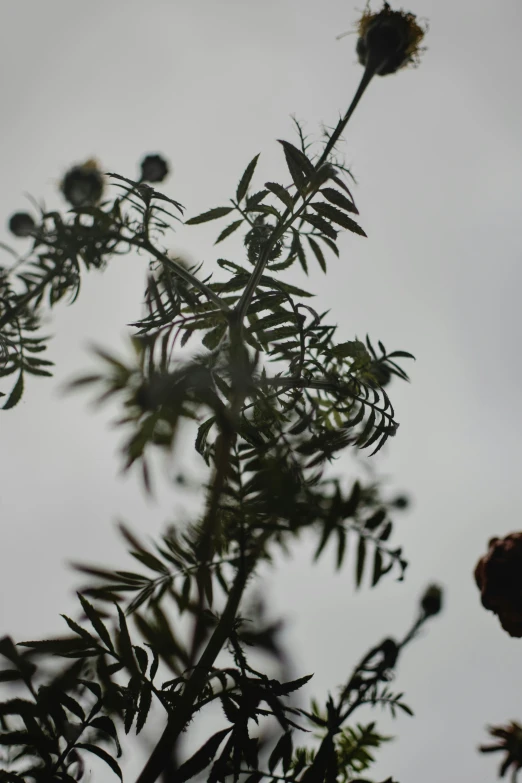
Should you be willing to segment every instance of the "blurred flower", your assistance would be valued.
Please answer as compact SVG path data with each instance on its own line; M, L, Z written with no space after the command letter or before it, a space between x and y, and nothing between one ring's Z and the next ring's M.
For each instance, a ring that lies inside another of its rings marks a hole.
M511 766L513 769L513 781L517 772L522 766L522 726L512 720L507 726L490 727L489 732L491 736L501 740L495 745L490 745L480 746L480 752L487 753L501 751L506 751L506 756L500 767L499 773L502 778Z
M36 224L34 220L30 214L26 212L18 212L13 214L9 220L9 229L11 233L18 237L25 237L31 235L35 228Z
M428 587L421 600L421 608L424 613L425 617L435 616L435 615L439 614L442 608L443 598L443 593L441 588L437 584L433 584Z
M169 167L166 161L162 156L156 154L154 155L148 155L141 161L141 181L156 183L162 182L165 179L169 172Z
M382 11L375 13L365 10L357 26L358 38L356 49L360 64L367 66L373 66L374 72L380 75L390 74L410 64L417 64L420 52L420 44L426 32L419 25L414 14L401 11L392 11L389 4L385 2Z
M98 202L102 196L104 185L104 179L96 161L90 159L83 164L72 167L66 174L61 184L61 189L64 196L73 207L79 207L94 204Z
M498 615L502 627L510 636L518 638L522 637L522 532L508 534L504 539L492 538L489 542L489 550L478 562L474 572L475 580L481 592L481 600L484 607Z

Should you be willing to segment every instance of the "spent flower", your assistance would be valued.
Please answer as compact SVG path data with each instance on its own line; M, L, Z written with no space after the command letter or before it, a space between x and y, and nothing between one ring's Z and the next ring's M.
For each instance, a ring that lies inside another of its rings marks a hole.
M162 182L167 176L169 172L169 167L167 162L160 154L152 154L144 157L141 163L141 181L147 182L158 183Z
M61 184L61 190L65 198L74 207L78 207L95 204L99 201L102 195L104 187L104 178L95 160L89 159L83 164L77 165L71 168L66 174Z
M356 49L360 64L373 68L375 73L382 75L394 73L398 70L411 64L417 64L420 56L420 44L424 37L425 31L418 23L414 14L402 11L394 11L386 1L382 10L377 13L372 13L367 7L357 25L358 39Z

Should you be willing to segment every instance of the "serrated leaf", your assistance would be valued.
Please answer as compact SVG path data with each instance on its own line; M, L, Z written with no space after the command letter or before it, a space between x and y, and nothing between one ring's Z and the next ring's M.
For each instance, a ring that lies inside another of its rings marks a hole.
M68 694L58 689L53 689L52 693L56 699L71 712L82 720L85 720L85 714L83 709L81 705L74 699Z
M236 195L237 202L241 202L245 196L247 192L259 158L259 154L252 159L246 168L241 178L237 188Z
M97 640L87 631L80 626L70 618L64 615L61 615L71 629L88 645L98 649L99 647Z
M196 753L178 768L176 772L176 783L183 783L198 774L208 766L214 758L222 741L232 729L228 728L216 733L200 747Z
M245 207L246 211L250 211L255 209L261 201L265 198L269 191L264 189L255 193L251 196L247 198Z
M337 239L338 231L331 226L331 224L322 217L318 215L308 214L303 215L303 219L309 223L320 232L333 240Z
M367 551L366 541L364 537L360 535L357 549L356 572L356 587L359 588L361 584L363 575Z
M144 684L140 694L139 706L138 707L135 732L139 734L145 724L150 710L152 699L152 690L148 684Z
M279 696L283 695L287 695L292 692L304 686L314 675L310 674L302 677L295 680L284 683L279 683L276 681L271 681L272 689L275 694Z
M93 606L79 593L77 593L79 599L82 605L82 607L86 615L97 634L111 652L115 650L111 640L109 632Z
M278 741L271 754L268 761L268 768L272 774L280 760L283 762L283 769L285 773L289 766L289 762L291 759L293 747L292 736L291 732L285 732Z
M146 651L141 647L137 645L133 646L134 653L138 662L139 668L142 674L146 674L145 673L148 667L148 656Z
M3 406L4 410L10 409L16 406L20 400L23 394L24 388L24 382L23 371L21 371L15 384L9 395L7 400Z
M132 672L136 672L137 668L132 645L125 617L125 615L117 603L116 606L119 618L120 631L119 636L119 652L126 667Z
M353 201L347 198L336 189L327 187L320 190L321 194L332 203L346 211L356 214L360 214Z
M335 207L329 204L321 202L311 203L311 207L317 211L322 216L336 223L344 228L366 238L367 236L363 229L343 212Z
M112 757L108 752L90 743L77 743L74 748L87 751L97 756L105 762L122 781L123 781L122 773L118 763Z
M232 207L217 207L199 215L186 221L185 220L185 225L193 225L202 223L214 220L225 216L234 210Z
M284 205L290 209L293 209L294 205L294 201L290 193L283 186L278 183L274 182L266 182L265 186L269 191L273 193L282 201Z
M326 261L322 250L316 241L311 236L307 236L308 242L323 272L326 273L327 269L326 265Z
M216 245L221 242L229 236L239 228L243 224L243 219L235 221L227 226L220 234L214 243Z
M355 340L351 341L347 341L334 346L331 350L331 352L335 357L344 358L350 357L356 359L368 359L369 362L371 358L364 344L359 340Z

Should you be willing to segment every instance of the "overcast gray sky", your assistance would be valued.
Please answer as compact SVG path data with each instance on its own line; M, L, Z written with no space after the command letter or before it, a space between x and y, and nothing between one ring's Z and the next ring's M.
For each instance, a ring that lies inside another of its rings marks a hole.
M340 260L331 259L328 277L314 271L308 284L317 291L317 307L330 309L344 340L368 333L389 347L415 353L411 386L395 382L390 390L402 428L385 453L374 460L380 473L389 476L390 493L402 488L414 495L413 509L397 520L395 538L411 562L405 583L385 581L354 596L352 568L336 575L328 558L312 569L306 545L266 583L278 611L289 618L288 637L299 673L316 672L309 693L320 697L340 683L369 644L406 630L426 583L439 580L447 590L447 610L405 654L396 683L417 715L381 725L398 736L381 751L372 775L377 781L391 774L402 783L437 783L442 779L492 781L499 760L476 753L487 724L522 718L521 642L503 634L496 618L482 610L471 573L489 538L521 528L520 300L522 244L520 222L522 168L520 91L522 10L519 0L417 0L407 9L431 21L421 68L375 80L353 119L342 148L359 184L354 192L368 240L343 235ZM358 19L358 9L342 0L225 0L89 2L19 0L2 4L0 106L2 113L0 216L28 207L25 191L58 207L57 182L70 165L96 155L104 169L133 177L144 152L164 152L175 170L164 191L186 205L189 216L227 201L248 161L260 151L259 181L286 179L278 138L293 140L292 113L316 136L346 108L361 75L351 37L335 40ZM33 382L19 407L2 415L2 460L0 578L1 630L19 639L43 637L62 629L59 612L75 612L69 559L128 566L113 520L123 518L136 530L154 533L173 518L180 501L164 482L156 503L145 500L135 476L121 478L117 433L107 428L108 415L90 411L86 396L60 396L59 385L93 364L85 347L92 341L117 349L125 347L125 325L139 315L146 262L131 256L115 260L103 275L90 275L74 308L58 307L49 324L57 377ZM172 237L172 248L213 269L218 255L238 248L215 250L213 228L186 227Z

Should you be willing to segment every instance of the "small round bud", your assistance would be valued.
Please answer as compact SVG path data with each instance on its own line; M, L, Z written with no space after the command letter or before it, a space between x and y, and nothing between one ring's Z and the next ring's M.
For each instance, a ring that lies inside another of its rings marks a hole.
M18 237L26 237L32 234L36 226L35 221L29 213L25 212L18 212L13 214L9 220L9 229L11 233Z
M102 195L104 186L103 174L99 171L96 161L89 160L83 164L72 167L66 174L61 184L61 189L64 196L69 203L74 207L78 207L95 204L99 201Z
M433 584L428 587L421 600L421 608L426 617L434 616L440 613L442 606L442 600L443 596L442 589L437 585Z
M390 504L397 509L402 510L406 509L410 505L410 501L408 497L403 495L398 495Z
M165 159L161 156L157 154L152 155L148 155L141 161L141 181L156 183L160 183L165 179L169 172L169 167Z

